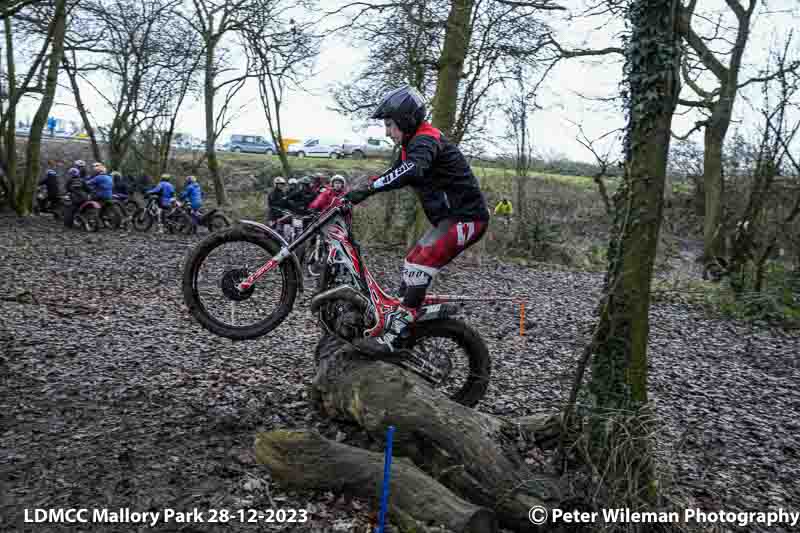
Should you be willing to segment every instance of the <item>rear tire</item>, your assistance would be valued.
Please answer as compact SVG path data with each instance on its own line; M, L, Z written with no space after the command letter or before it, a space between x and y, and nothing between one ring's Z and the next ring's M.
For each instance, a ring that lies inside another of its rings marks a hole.
M81 224L87 232L95 232L99 231L101 224L100 214L98 209L93 207L87 207L80 211L78 217Z
M184 264L182 282L182 289L184 301L193 317L206 329L217 335L235 340L245 340L257 338L267 334L279 326L292 310L298 287L298 274L292 261L288 258L279 265L282 281L280 304L275 311L256 324L242 327L237 327L222 323L209 314L200 300L197 284L198 275L205 259L217 248L230 242L243 241L252 243L264 249L270 257L280 252L281 245L267 235L239 226L235 226L227 230L210 234L192 251Z
M215 213L217 214L212 215L211 219L208 221L207 226L210 232L220 231L227 227L231 226L230 220L224 215L220 213Z
M412 348L422 340L426 338L445 338L455 341L466 353L468 361L469 373L467 377L449 397L454 401L468 407L473 407L484 398L488 388L491 371L491 362L487 346L481 337L477 332L461 321L449 319L418 322L414 326L409 344Z
M152 215L143 208L139 208L132 217L132 224L135 230L143 232L149 231L152 226L154 222Z

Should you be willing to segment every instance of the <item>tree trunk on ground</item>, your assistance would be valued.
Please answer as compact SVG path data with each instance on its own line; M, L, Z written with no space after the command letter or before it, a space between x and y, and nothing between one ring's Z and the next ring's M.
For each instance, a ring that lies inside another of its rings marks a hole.
M382 442L388 425L396 426L394 445L395 455L406 457L433 479L428 479L404 462L403 479L394 481L392 503L399 506L400 515L409 514L414 520L422 522L439 513L462 520L468 516L476 516L476 506L492 509L501 525L520 531L542 531L529 521L528 512L531 507L541 505L550 508L564 505L565 490L554 475L533 470L525 462L516 448L515 439L523 438L540 447L553 447L558 439L559 418L527 417L518 421L508 421L478 412L451 401L417 377L394 365L364 357L330 336L325 336L317 347L318 371L313 383L312 394L321 411L333 419L344 419L360 425L374 439ZM371 483L365 490L377 492L378 458L342 445L334 450L333 445L316 437L272 432L258 437L259 457L270 465L279 480L288 482L294 480L306 488L329 487L332 483L331 472L357 472L365 468L360 485ZM426 506L416 506L412 492L423 489L440 494ZM298 450L284 444L288 440L309 445ZM343 451L343 455L326 455L325 450ZM350 467L356 460L360 461L361 468ZM394 494L403 494L399 500L394 500ZM464 509L454 515L452 509Z
M229 205L229 201L227 195L221 175L215 149L216 137L214 106L215 91L214 82L214 58L216 42L210 38L206 38L206 61L204 74L205 78L204 85L205 116L206 130L206 150L209 170L214 183L216 200L217 204L221 206Z
M617 488L628 497L653 503L654 496L652 452L649 448L648 425L641 417L647 412L647 350L649 327L650 288L662 217L664 185L672 119L679 92L678 71L680 52L676 29L678 0L639 0L630 7L629 14L632 30L628 53L628 80L630 88L628 143L624 181L616 195L615 226L609 246L609 264L604 301L592 354L590 390L593 404L589 450L598 471L604 473L603 486Z
M463 74L463 68L471 38L471 20L474 0L452 0L450 12L448 16L445 37L439 63L439 70L433 108L432 125L444 132L447 136L452 136L456 115L459 85Z
M28 214L32 207L34 194L40 171L40 162L42 133L47 121L53 103L58 80L58 73L64 49L64 41L66 29L66 0L58 0L52 22L54 26L52 36L51 49L43 97L32 123L26 148L26 163L23 182L18 189L15 200L17 213L21 215Z
M256 454L258 461L267 465L273 478L289 485L347 492L372 501L376 508L383 475L383 455L328 440L315 433L284 431L280 430L257 435ZM443 525L449 530L460 532L489 533L497 531L497 524L493 512L463 500L418 468L409 460L400 458L393 461L389 519L407 530L418 529L421 524Z

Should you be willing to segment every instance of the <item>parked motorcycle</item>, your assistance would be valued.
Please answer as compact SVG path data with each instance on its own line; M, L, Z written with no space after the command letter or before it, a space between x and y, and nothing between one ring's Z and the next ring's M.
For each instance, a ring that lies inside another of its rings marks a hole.
M179 206L187 213L192 221L192 233L196 234L198 226L202 226L213 232L223 229L230 226L231 222L227 216L219 210L215 208L205 213L202 211L195 216L192 215L191 205L187 202L179 202Z
M169 233L190 234L193 229L193 224L190 216L174 202L169 208L162 209L159 204L159 194L151 194L146 196L146 202L145 207L137 209L131 219L133 227L138 231L146 232L150 230L154 223L163 222L163 226Z

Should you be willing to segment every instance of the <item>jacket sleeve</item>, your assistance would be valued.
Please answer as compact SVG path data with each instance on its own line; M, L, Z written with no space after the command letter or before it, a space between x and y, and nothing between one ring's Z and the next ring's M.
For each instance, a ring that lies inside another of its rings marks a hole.
M145 191L145 194L153 194L161 192L162 186L160 183L158 185Z
M372 182L371 188L374 192L389 191L418 183L429 171L438 155L440 148L440 143L433 137L426 135L420 135L413 138L407 147L405 160L400 160L389 170Z
M318 195L309 205L309 209L322 210L326 208L331 203L332 197L332 189L327 189Z

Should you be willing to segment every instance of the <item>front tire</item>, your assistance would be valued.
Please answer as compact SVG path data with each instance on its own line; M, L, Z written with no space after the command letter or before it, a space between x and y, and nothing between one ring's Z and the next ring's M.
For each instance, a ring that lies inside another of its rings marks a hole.
M182 282L182 289L184 301L193 317L206 329L217 335L235 340L245 340L257 338L267 334L279 326L292 310L298 287L298 275L292 261L288 258L279 265L280 283L280 295L279 302L274 311L268 314L255 324L242 326L228 324L211 315L200 296L199 277L205 261L216 249L230 243L250 243L262 249L264 261L278 253L281 247L279 243L265 235L241 226L235 226L229 229L211 234L202 241L191 253L184 264ZM248 292L241 292L233 297L226 295L230 301L246 301L259 289L258 283ZM220 279L211 279L212 283L220 285L223 296L225 289L225 279L231 271L225 271ZM247 272L259 265L248 265ZM275 275L273 271L265 276Z

